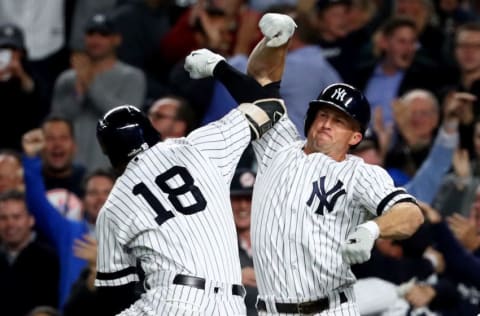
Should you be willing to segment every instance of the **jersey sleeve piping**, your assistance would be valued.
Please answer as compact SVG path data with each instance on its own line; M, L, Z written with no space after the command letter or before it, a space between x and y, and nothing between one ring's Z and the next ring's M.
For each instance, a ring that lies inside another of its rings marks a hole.
M407 192L406 191L402 189L399 189L394 191L389 194L384 198L382 200L378 205L376 212L377 212L377 216L379 216L383 213L386 206L391 200L399 195L403 194L407 194Z
M96 277L99 280L113 280L117 279L122 278L131 274L136 274L136 267L130 267L114 272L107 273L105 272L97 272Z

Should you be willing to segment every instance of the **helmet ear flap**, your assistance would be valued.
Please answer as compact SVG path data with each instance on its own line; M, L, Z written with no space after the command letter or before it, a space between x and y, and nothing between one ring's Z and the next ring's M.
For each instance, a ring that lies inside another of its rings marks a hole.
M131 159L141 152L160 141L160 134L155 130L146 116L136 107L129 105L124 105L115 108L105 114L105 115L97 124L97 139L105 155L107 155L113 167L118 171L123 172L123 170Z

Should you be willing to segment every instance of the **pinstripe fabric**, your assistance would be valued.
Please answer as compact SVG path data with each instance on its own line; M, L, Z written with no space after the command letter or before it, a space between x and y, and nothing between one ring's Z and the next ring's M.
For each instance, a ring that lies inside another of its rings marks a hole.
M237 244L237 237L229 197L229 188L234 171L242 153L250 141L250 132L247 121L239 111L233 110L222 119L196 130L185 138L167 140L136 156L129 164L123 175L117 181L98 217L97 232L99 243L97 268L102 276L120 276L116 278L97 277L96 286L118 286L138 279L133 272L126 275L117 273L134 266L137 258L141 259L141 264L146 276L146 283L150 290L124 315L158 315L183 314L180 310L192 304L198 306L198 315L226 315L221 308L228 308L228 315L245 313L242 297L229 295L227 299L218 299L219 295L208 295L200 290L171 284L172 276L178 273L200 277L229 285L241 283L241 274ZM192 296L186 295L184 291L202 292ZM177 309L175 313L167 311L168 308ZM173 300L164 304L169 297ZM183 288L179 295L178 288ZM143 311L137 314L134 310Z
M254 148L259 164L253 196L251 235L254 263L260 296L263 300L289 303L310 301L325 297L337 289L348 289L356 281L349 266L343 262L340 249L342 243L355 226L377 215L377 206L382 205L380 213L392 206L395 202L410 196L403 190L397 194L389 194L397 190L388 174L380 167L365 164L360 158L348 155L346 160L338 163L322 153L306 155L303 151L304 142L299 140L298 132L288 118L285 117L258 141L254 142Z

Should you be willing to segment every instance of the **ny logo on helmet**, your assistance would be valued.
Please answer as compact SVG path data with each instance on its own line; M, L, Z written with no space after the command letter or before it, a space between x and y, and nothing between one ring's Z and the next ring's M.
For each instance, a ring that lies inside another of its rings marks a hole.
M347 94L347 92L342 88L336 88L332 95L332 98L336 98L335 99L343 102L345 97Z
M324 207L329 211L327 212L332 212L333 209L338 198L342 195L347 194L343 186L343 182L339 180L337 182L332 188L326 191L325 186L325 176L320 178L320 184L317 180L312 183L313 187L312 192L307 203L308 206L311 206L313 202L316 195L320 201L315 213L322 215L324 214ZM330 202L326 199L330 197Z

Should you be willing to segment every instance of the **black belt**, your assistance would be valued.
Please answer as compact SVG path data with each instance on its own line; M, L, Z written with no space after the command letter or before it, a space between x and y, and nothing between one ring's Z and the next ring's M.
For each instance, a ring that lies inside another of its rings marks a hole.
M205 290L206 279L202 278L179 274L178 274L174 277L173 282L173 284L187 286L203 290ZM232 295L235 295L244 297L245 295L245 290L243 286L241 285L233 284L231 290ZM221 289L219 287L214 287L214 293L219 293L217 292Z
M319 313L326 310L330 308L329 299L327 297L314 301L298 303L275 303L277 313L292 314L314 314ZM256 306L259 311L267 311L266 305L265 301L259 299ZM344 292L343 291L339 293L340 299L340 305L348 301L348 300Z

